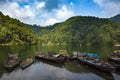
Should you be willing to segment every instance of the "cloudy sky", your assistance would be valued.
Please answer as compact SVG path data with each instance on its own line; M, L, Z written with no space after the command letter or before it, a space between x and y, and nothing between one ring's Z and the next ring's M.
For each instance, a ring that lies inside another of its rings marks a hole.
M2 14L9 15L11 17L18 19L23 22L26 23L31 24L35 24L43 26L50 25L54 24L55 23L64 21L72 16L78 16L76 15L87 16L91 16L102 17L107 18L115 15L120 14L120 0L0 0L0 11L4 13Z

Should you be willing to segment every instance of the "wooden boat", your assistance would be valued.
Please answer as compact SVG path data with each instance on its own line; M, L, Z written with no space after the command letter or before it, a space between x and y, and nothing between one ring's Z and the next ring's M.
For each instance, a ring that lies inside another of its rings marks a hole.
M11 72L20 62L20 60L18 60L18 54L8 54L8 59L6 63L4 65L5 69L9 72Z
M41 59L53 62L58 63L64 63L66 59L65 57L62 57L59 55L47 56L42 53L38 53L40 54L36 54L35 57L35 58L40 60Z
M77 60L78 54L80 52L73 52L73 54L71 55L67 55L66 57L67 61Z
M109 55L109 60L114 62L120 64L120 50L116 51L115 51Z
M51 57L47 56L49 57L43 57L47 60L53 62L60 63L64 63L65 62L65 58L63 57Z
M40 60L45 60L46 55L45 57L44 53L40 52L35 54L35 59Z
M112 57L109 57L109 60L114 62L120 64L120 58L114 57L110 56Z
M114 67L110 64L106 62L101 61L89 60L88 60L83 57L79 57L78 60L79 62L89 66L98 70L100 70L106 72L113 72L115 69L115 67Z
M67 56L66 59L68 61L78 60L77 59L77 57L71 56Z
M77 57L73 55L69 55L67 52L67 50L59 50L59 54L58 55L62 57L66 58L66 61L76 60L77 58Z
M26 58L20 63L20 67L23 69L24 69L31 65L34 61L32 57L28 57Z

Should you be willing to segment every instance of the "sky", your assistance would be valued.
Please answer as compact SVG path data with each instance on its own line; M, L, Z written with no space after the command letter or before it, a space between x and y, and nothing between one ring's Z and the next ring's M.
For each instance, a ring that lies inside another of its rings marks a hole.
M114 16L118 14L120 14L120 0L0 0L0 10L4 15L8 15L13 18L15 18L21 21L22 22L29 24L35 24L43 26L52 25L56 23L62 22L73 16L94 16L102 18L108 18Z

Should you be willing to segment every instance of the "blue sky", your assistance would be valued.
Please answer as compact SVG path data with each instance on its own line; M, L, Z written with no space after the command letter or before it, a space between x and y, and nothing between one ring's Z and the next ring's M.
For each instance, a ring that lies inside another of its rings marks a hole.
M18 19L23 22L29 24L35 24L43 26L49 25L53 25L52 24L64 21L69 18L73 16L79 16L77 15L84 16L94 16L98 17L107 18L111 17L115 15L120 14L120 0L0 0L0 11L4 13L5 15L9 15L11 17Z

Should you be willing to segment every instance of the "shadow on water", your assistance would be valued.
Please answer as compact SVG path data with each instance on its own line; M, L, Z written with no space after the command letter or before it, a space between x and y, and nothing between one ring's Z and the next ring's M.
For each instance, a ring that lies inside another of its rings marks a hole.
M107 80L115 80L112 74L113 73L108 73L97 70L90 68L87 66L86 65L86 69L95 74Z
M48 61L44 60L38 60L40 61L35 60L35 63L40 63L40 62L51 65L52 66L56 67L63 68L63 65L65 64L61 64Z
M102 80L115 80L114 79L111 78L111 75L96 71L92 70L94 69L87 68L82 65L77 64L76 60L75 62L69 62L64 64L64 67L60 67L55 65L57 64L52 65L54 64L45 63L47 62L36 61L33 65L29 67L24 70L23 70L19 68L15 69L13 72L9 73L4 73L2 79L0 80L13 80L14 77L14 80L48 80L46 79L55 80L79 80L77 79L84 80L97 80L95 79ZM120 80L119 79L117 76L118 76L119 75L115 74L114 73L115 79L116 80ZM98 76L102 77L101 78L97 77ZM76 74L77 72L77 76ZM97 76L95 76L96 74ZM118 78L116 79L116 78L116 77ZM6 76L8 77L5 77ZM59 77L60 76L62 77Z
M67 62L64 64L64 68L69 71L75 73L89 73L89 71L87 70L82 66L78 64L77 60L73 60L75 61Z

